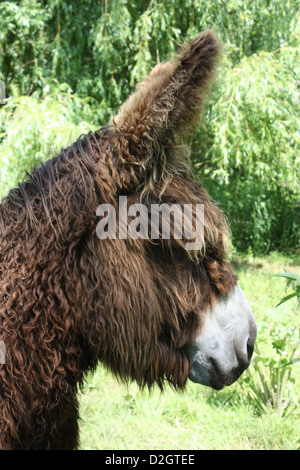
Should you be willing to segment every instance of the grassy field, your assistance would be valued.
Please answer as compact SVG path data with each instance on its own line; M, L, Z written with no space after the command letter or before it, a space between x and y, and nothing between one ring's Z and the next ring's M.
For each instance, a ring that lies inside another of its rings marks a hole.
M134 383L126 387L118 383L111 375L100 366L93 377L89 377L80 398L81 432L81 449L93 449L184 450L259 449L263 450L298 449L300 445L300 414L297 406L300 388L300 364L293 364L291 381L283 385L283 392L291 400L286 412L282 417L276 408L268 407L263 411L259 410L251 392L250 374L246 373L233 385L218 392L189 382L186 391L179 394L168 388L162 395L156 388L150 395L147 391L140 392ZM292 328L297 328L290 336L290 341L299 340L299 310L294 299L275 309L285 292L285 280L271 276L285 269L300 274L300 256L274 253L262 258L236 256L233 260L234 267L240 278L239 282L249 300L256 318L258 327L258 351L275 364L278 358L271 345L277 334L279 339ZM266 377L270 373L267 363L262 370ZM253 364L250 368L251 377L256 378ZM287 351L282 351L281 355L286 357Z

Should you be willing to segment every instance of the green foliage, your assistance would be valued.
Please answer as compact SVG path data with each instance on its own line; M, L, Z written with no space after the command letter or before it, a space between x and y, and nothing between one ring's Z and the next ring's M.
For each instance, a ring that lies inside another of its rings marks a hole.
M270 325L269 322L262 322L259 331L251 366L246 373L246 379L241 385L242 390L246 392L248 397L250 397L255 408L259 415L267 412L271 409L276 410L281 418L295 410L298 404L298 397L296 391L296 375L295 364L300 362L299 349L300 344L299 337L300 332L299 328L287 326L291 323L286 318L286 322L281 319L276 322L276 326ZM300 287L300 275L286 271L282 274L277 274L272 277L283 277L286 281L286 290L292 286L294 292L285 297L277 304L276 308L280 306L293 297L297 296L299 301ZM299 323L295 318L294 323Z
M243 388L246 388L248 394L252 399L255 407L258 413L264 413L271 408L277 411L281 417L293 411L297 406L298 401L295 392L295 373L293 365L300 361L300 358L295 356L299 353L299 334L297 338L295 337L296 329L289 329L284 334L275 327L271 329L268 341L271 339L272 350L270 354L266 355L261 353L257 343L252 365L248 371L246 380L243 384ZM260 337L260 344L263 342Z
M247 57L234 67L226 67L206 114L205 122L201 127L196 140L194 155L194 162L200 177L204 180L211 195L222 203L230 220L236 248L245 252L251 247L255 253L286 246L299 247L299 235L300 213L299 209L300 183L298 176L300 172L300 135L299 106L294 99L296 78L300 76L300 58L299 47L285 47L274 53L261 52L258 56ZM201 142L201 150L197 152Z
M281 305L283 303L295 297L297 298L298 304L300 307L300 277L296 273L292 273L285 271L284 273L275 275L275 277L282 277L286 279L286 290L291 287L293 291L293 292L287 295L281 300L277 306L277 307Z
M56 150L69 143L70 130L81 132L99 127L109 121L136 83L142 79L157 62L166 60L175 52L178 44L209 27L213 27L225 45L226 59L200 127L193 140L193 160L198 176L205 184L215 200L219 201L227 214L232 228L234 245L238 250L260 252L281 248L299 246L299 139L299 109L300 95L296 85L299 78L299 1L238 0L207 2L200 0L91 0L68 2L64 0L20 0L0 2L0 77L5 83L9 101L0 111L0 142L1 196L38 161L48 157L50 149Z
M88 121L92 119L89 100L82 100L75 95L71 94L69 89L65 86L61 85L57 90L41 99L35 96L20 96L16 91L14 96L8 99L7 104L0 111L0 126L2 142L0 146L0 158L1 164L0 183L1 191L3 195L19 181L23 179L25 175L24 169L30 172L40 161L54 157L54 149L64 148L78 138L79 134L90 131L93 126Z
M158 59L163 60L175 50L175 45L183 38L192 37L201 30L213 26L222 40L227 44L232 61L236 63L244 56L250 56L260 50L272 51L280 46L281 42L293 40L293 28L297 18L298 1L288 0L283 4L281 0L238 0L207 2L200 0L134 0L129 3L124 0L74 0L70 2L62 0L21 0L19 1L2 1L0 7L0 32L2 76L20 87L23 92L29 93L41 87L51 79L56 83L67 81L72 88L89 94L96 84L94 92L99 93L103 89L98 79L105 80L105 89L109 88L110 79L115 80L120 91L126 91L118 79L130 75L131 84L140 79Z

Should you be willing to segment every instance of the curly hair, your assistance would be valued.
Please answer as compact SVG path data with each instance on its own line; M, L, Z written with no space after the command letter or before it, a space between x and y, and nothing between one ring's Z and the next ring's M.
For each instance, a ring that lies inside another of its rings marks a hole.
M3 199L0 208L0 340L4 342L6 350L6 364L0 365L0 449L73 449L78 447L78 385L83 383L85 373L94 369L100 360L120 380L135 380L141 387L157 385L162 389L165 383L184 389L191 368L184 347L203 323L206 311L219 294L227 295L236 283L236 278L226 260L228 227L223 214L193 177L184 138L196 122L220 53L220 46L213 33L208 30L183 47L175 60L159 66L137 88L111 123L100 130L82 137L54 158L39 167ZM183 241L173 237L169 240L133 239L99 240L96 235L97 207L102 203L112 204L118 213L118 195L126 195L131 203L204 204L205 210L204 246L191 252L186 250Z

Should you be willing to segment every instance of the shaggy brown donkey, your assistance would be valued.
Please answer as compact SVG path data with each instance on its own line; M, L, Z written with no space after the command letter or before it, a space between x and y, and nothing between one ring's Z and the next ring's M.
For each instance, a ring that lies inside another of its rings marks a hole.
M249 364L255 338L255 326L250 308L236 284L237 280L226 259L227 224L224 216L191 174L187 149L183 144L184 137L195 123L219 54L219 45L212 32L208 31L183 47L175 60L155 68L124 105L112 123L98 131L85 136L35 171L3 200L0 208L0 339L6 350L5 363L0 366L0 449L73 449L78 447L78 411L77 388L83 381L85 372L94 369L100 361L122 380L135 380L141 387L156 384L162 388L166 382L183 389L188 378L218 388L233 382ZM192 205L193 227L196 222L195 204L203 204L205 212L204 240L199 249L188 250L184 239L175 238L173 225L170 239L145 237L136 238L108 237L100 240L96 233L98 222L97 210L100 204L110 204L119 214L119 196L127 196L128 203Z

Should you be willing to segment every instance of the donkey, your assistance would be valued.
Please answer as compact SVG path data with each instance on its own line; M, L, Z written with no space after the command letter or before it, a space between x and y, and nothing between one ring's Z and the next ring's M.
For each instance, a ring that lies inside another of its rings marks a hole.
M85 135L52 159L40 166L2 200L0 207L0 340L5 348L5 361L0 366L0 449L75 449L79 446L77 393L87 371L93 371L100 362L122 381L134 380L142 388L157 384L162 390L167 383L176 388L183 389L188 379L218 389L233 383L249 365L256 337L256 328L252 312L227 259L228 224L224 215L193 175L186 140L196 124L220 55L220 45L212 31L206 31L182 47L174 60L157 66L130 96L111 123L95 132ZM163 237L164 221L160 212L156 236L152 240L150 231L143 230L143 236L124 236L121 225L116 228L114 238L97 231L110 209L128 225L131 213L121 215L120 198L125 198L129 207L140 204L149 209L154 205L162 204L166 207L189 207L190 227L179 238L174 213L169 227L170 237ZM204 208L201 236L197 237L199 205ZM191 232L200 243L191 243Z

